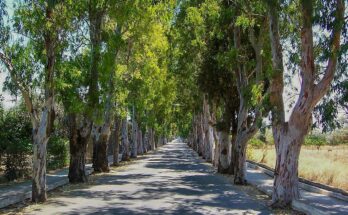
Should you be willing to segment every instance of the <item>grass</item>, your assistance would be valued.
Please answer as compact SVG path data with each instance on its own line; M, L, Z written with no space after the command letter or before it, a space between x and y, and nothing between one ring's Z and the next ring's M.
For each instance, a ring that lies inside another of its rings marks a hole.
M309 180L321 183L348 191L348 145L338 145L336 146L321 146L319 150L314 146L303 146L301 150L299 161L299 176ZM262 163L270 167L274 168L275 164L275 151L274 146L269 146L266 148L252 148L250 153L249 159L257 162Z

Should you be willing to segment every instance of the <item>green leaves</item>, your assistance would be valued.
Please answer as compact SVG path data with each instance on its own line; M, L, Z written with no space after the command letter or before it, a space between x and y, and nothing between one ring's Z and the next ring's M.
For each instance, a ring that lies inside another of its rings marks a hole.
M254 27L255 23L255 19L251 17L248 17L244 14L239 16L236 18L236 24L234 25L239 26L244 30L246 30L251 27Z

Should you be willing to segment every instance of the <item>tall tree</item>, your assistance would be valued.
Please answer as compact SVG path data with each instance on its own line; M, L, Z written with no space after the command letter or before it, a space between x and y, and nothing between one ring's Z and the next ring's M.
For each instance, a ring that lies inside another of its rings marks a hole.
M46 163L47 145L52 129L55 116L54 108L55 102L55 78L57 57L61 54L63 40L61 38L65 28L65 22L60 15L66 11L66 4L61 2L48 0L49 1L19 1L18 7L15 8L14 28L22 36L13 45L8 43L7 48L3 48L0 57L1 61L8 70L11 80L10 84L15 88L14 92L19 90L25 102L26 108L30 115L33 129L33 167L32 190L32 201L37 202L43 202L47 199L46 190ZM42 95L34 95L36 89L42 90ZM37 96L43 101L37 102L33 100ZM25 40L24 38L28 39L24 45L19 45ZM42 70L40 64L44 66ZM36 80L35 76L40 76Z
M281 33L279 27L279 19L281 11L280 2L271 0L267 1L269 9L270 40L272 49L273 69L270 90L270 103L272 110L272 127L276 153L276 158L275 175L272 199L274 207L283 207L291 204L292 200L299 198L298 177L298 160L300 151L304 138L312 124L312 113L314 108L323 96L328 92L335 73L337 61L340 53L341 39L341 34L344 23L345 1L339 0L326 2L324 11L314 11L319 2L307 1L301 0L299 9L301 12L300 20L301 26L300 44L301 48L301 63L299 69L302 80L299 96L288 121L285 120L284 102L282 95L284 87L283 75L284 71L283 66L283 56L281 42ZM321 76L318 66L315 63L313 36L314 13L318 13L322 16L328 16L330 21L326 21L324 26L319 25L318 27L326 29L330 34L330 51L327 60L327 64Z

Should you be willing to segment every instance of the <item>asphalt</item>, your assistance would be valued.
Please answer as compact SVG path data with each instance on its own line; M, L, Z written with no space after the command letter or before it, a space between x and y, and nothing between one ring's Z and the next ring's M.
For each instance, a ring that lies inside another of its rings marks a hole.
M109 173L96 178L96 181L91 186L72 189L64 192L63 194L52 197L45 203L40 205L34 205L23 211L24 214L144 214L202 214L206 215L211 214L271 214L272 212L267 206L263 200L258 199L235 186L231 184L227 178L215 173L214 169L208 164L204 163L185 143L173 142L162 147L154 153L145 156L124 168L113 170Z

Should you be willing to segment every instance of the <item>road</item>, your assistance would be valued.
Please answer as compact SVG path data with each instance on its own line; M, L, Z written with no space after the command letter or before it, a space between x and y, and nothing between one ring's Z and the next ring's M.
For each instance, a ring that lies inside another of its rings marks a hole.
M177 142L171 142L157 150L156 152L146 155L127 166L120 168L113 168L111 172L97 177L91 185L87 186L76 186L54 195L45 204L39 205L33 205L23 210L23 214L146 214L202 214L206 215L211 214L269 214L273 212L266 206L266 201L249 194L244 190L231 184L228 179L223 176L216 174L209 164L204 163L186 144Z

